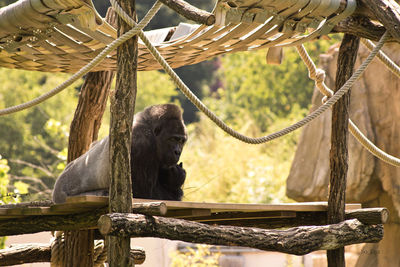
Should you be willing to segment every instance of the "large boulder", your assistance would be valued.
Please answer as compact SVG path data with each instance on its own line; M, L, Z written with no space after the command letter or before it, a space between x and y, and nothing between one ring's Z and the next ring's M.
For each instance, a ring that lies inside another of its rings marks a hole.
M400 266L400 253L396 250L400 245L400 169L383 162L373 156L351 136L349 140L349 166L347 182L346 202L361 202L364 207L387 207L391 214L389 222L385 227L385 238L378 244L370 244L366 246L359 260L358 266ZM354 85L351 92L350 117L367 137L379 147L390 154L400 158L400 79L390 72L379 60L375 59L369 66L363 75ZM330 110L303 128L287 182L287 195L298 201L308 201L327 200L329 180L329 160L331 121L331 114ZM324 55L320 59L320 67L326 71L326 83L330 88L334 88L334 84L338 51L338 46L334 46ZM390 44L384 46L384 51L396 62L400 62L400 45ZM370 51L361 45L356 64L356 68L365 60ZM316 88L312 100L312 111L321 105L322 96Z

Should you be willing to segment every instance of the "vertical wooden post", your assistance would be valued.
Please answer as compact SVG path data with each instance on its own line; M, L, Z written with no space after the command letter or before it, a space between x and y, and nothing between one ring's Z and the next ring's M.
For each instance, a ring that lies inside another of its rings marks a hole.
M132 127L136 94L137 60L138 49L137 40L137 35L120 46L117 50L117 66L116 89L111 98L110 148L110 158L111 172L109 212L112 213L118 212L123 213L130 213L132 204L131 171L130 159ZM130 237L116 237L108 236L108 263L112 267L134 266L134 262L130 262ZM135 5L135 0L119 0L118 3L131 17L136 18ZM132 28L120 18L118 20L118 37Z
M337 223L344 220L345 212L345 201L346 181L348 166L348 149L347 145L349 113L350 91L333 106L332 113L331 147L330 154L330 189L328 201L328 224ZM359 44L359 38L353 35L345 34L342 41L339 51L337 67L335 91L339 90L342 85L351 77L357 55ZM345 267L344 248L343 248L327 251L328 267Z
M70 132L68 148L68 163L86 152L89 148L91 143L98 139L98 134L110 89L114 75L114 71L101 71L99 72L92 72L88 73L82 86L77 106L73 120L70 127ZM62 265L71 267L78 266L83 266L88 267L93 266L94 230L83 230L81 231L65 231L65 261ZM106 19L111 25L115 24L115 16L113 16L113 11L109 8Z

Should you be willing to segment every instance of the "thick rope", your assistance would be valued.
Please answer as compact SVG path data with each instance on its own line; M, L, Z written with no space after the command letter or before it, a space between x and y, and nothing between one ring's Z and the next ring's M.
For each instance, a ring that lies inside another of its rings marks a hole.
M66 260L65 250L65 246L64 231L57 231L55 235L51 241L51 267L59 267L64 266L63 264ZM99 267L103 265L107 259L107 248L103 240L95 240L94 247L94 256L93 254L94 262L94 267Z
M65 260L65 255L64 250L65 246L64 233L61 231L57 231L54 238L52 238L51 243L51 267L55 267L64 266L62 265Z
M400 67L387 56L383 51L379 51L379 52L377 55L378 59L393 73L398 77L400 78ZM372 41L362 38L361 40L364 45L370 50L372 50L375 46L375 45Z
M10 107L0 110L0 116L13 113L35 106L60 92L65 89L73 83L93 69L96 66L109 54L120 45L140 32L150 21L158 11L162 4L157 1L138 25L115 40L105 47L103 51L87 64L74 74L67 80L50 91L28 102L18 105Z
M107 259L107 247L104 240L95 240L94 247L94 267L98 267L103 266Z
M300 56L307 67L309 71L309 77L315 81L316 86L321 92L325 96L324 101L333 95L333 91L325 85L325 72L321 69L317 69L314 63L309 55L303 45L298 45L296 48ZM385 162L394 166L399 167L400 165L400 159L390 155L377 147L365 136L353 122L349 118L349 128L350 132L356 139L360 144L375 156ZM390 61L394 64L388 64L392 66L396 65L385 55L382 54ZM398 73L400 74L400 71L397 66ZM392 70L397 70L394 66ZM371 47L371 48L375 49L375 46Z
M375 48L359 68L345 84L325 103L316 110L298 122L290 126L272 134L263 137L255 138L248 137L234 130L227 125L201 102L190 90L176 74L165 60L147 38L141 30L138 35L155 58L164 69L171 77L175 83L185 96L201 111L223 130L230 135L241 141L252 144L259 144L268 142L287 134L303 126L319 116L337 102L352 86L372 60L378 51L380 50L387 38L387 34L385 33ZM111 4L118 15L132 27L136 25L134 20L125 13L115 0L110 0Z

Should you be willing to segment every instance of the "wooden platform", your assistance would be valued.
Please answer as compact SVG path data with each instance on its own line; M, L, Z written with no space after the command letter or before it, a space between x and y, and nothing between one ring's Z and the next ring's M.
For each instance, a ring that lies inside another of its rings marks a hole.
M139 199L133 199L133 207L139 203L164 203L167 208L166 217L183 218L194 221L216 224L238 224L243 225L259 224L261 220L265 223L270 219L291 219L296 220L300 218L310 218L307 221L325 217L327 208L327 202L313 202L297 203L275 204L247 204L225 203L188 202ZM90 196L69 197L66 203L43 206L31 206L27 203L25 207L8 205L3 208L0 207L0 220L15 218L21 218L31 216L38 216L61 215L81 213L100 208L105 208L108 204L108 197ZM345 209L349 211L362 208L360 204L347 204Z

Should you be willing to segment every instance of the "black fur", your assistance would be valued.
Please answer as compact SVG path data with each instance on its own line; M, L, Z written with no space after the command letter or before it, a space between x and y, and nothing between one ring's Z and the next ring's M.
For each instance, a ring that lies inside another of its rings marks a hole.
M151 106L135 116L132 134L131 160L132 176L132 192L134 198L158 199L163 200L181 200L183 195L182 186L186 177L186 171L182 168L182 163L178 164L182 150L187 138L186 129L182 118L182 114L180 110L176 105L167 104L163 105Z

